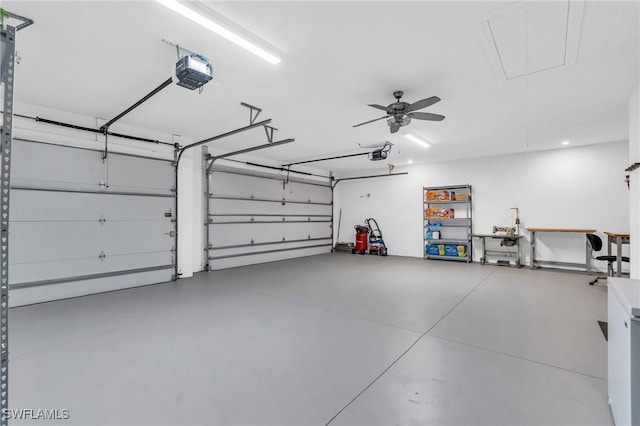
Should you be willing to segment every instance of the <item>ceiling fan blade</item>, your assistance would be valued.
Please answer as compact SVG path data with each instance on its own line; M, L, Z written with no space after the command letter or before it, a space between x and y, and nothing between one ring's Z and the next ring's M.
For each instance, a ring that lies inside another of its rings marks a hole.
M440 98L436 96L432 96L432 97L420 100L416 102L415 102L408 107L409 111L415 111L432 105L440 101L441 100Z
M351 127L356 127L371 123L373 122L387 118L386 114L385 116L371 120L364 122L353 126Z
M389 112L387 107L375 104L368 104L368 106L376 108L382 110L386 112Z
M446 117L442 115L429 113L414 112L409 114L410 117L416 119L422 120L437 121L441 121Z

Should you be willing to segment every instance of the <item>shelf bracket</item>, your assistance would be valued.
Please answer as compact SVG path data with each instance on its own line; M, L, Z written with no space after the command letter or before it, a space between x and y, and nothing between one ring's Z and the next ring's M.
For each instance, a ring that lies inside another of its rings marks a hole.
M258 116L262 111L262 109L249 104L244 102L239 103L245 107L247 107L250 111L249 110L250 116L250 125L254 124Z

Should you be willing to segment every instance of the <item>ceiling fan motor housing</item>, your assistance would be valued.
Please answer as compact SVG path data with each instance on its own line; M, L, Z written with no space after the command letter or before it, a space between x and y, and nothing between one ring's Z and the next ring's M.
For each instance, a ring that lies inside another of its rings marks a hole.
M408 115L404 116L400 115L394 115L396 116L391 116L387 118L387 124L390 126L405 126L411 123L411 117Z

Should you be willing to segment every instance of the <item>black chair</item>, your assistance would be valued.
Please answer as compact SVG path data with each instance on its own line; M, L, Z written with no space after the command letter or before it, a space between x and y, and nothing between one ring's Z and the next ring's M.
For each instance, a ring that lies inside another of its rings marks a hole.
M602 250L603 243L601 238L595 234L587 233L586 235L588 243L591 249L591 252L598 252ZM608 276L613 276L613 270L614 272L613 263L617 261L617 257L612 255L605 255L593 257L592 253L591 257L596 260L605 261L608 263L607 268ZM589 282L590 285L594 285L600 278L607 278L605 277L596 277L593 281ZM623 256L620 259L624 262L628 262L630 261L629 257Z

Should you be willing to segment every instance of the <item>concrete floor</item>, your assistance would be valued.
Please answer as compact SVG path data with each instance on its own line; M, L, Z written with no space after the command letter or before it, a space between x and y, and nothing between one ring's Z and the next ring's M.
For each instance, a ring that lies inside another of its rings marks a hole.
M464 424L609 425L613 423L607 403L606 344L596 320L606 320L606 288L589 286L585 275L396 257L360 256L338 253L209 273L170 283L12 309L10 315L10 408L68 408L71 418L54 424L130 424L319 425Z

